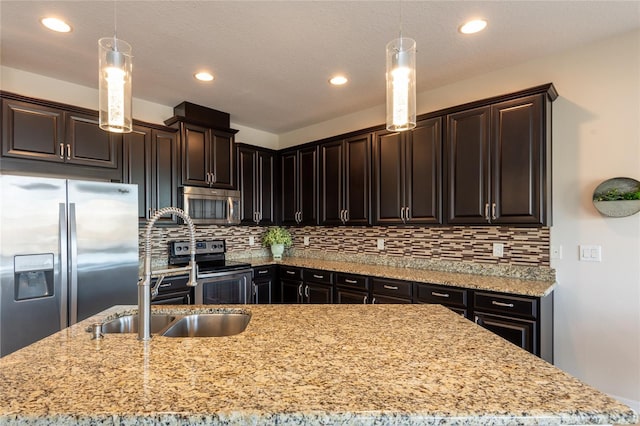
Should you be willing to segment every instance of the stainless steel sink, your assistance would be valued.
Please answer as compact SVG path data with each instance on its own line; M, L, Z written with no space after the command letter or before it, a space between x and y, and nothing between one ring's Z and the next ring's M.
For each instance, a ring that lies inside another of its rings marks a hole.
M126 316L123 316L102 324L102 333L136 333L138 330L138 315L130 315ZM176 319L176 315L159 314L161 315L151 315L150 324L151 333L158 333L168 326L172 322Z
M216 337L229 336L241 333L245 330L251 318L251 314L247 313L212 313L208 314L198 314L185 316L178 319L160 334L167 337Z

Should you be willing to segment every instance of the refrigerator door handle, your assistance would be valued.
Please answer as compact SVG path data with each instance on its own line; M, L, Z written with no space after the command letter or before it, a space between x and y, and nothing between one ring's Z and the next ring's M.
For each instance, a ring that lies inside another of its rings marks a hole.
M60 328L63 329L68 327L67 317L68 305L68 275L67 266L68 262L67 242L68 234L66 212L66 203L59 203L59 253L60 259L57 272L60 284L58 297L60 298Z
M69 310L69 315L70 325L77 323L78 309L78 276L77 251L78 253L77 242L76 215L76 203L69 203L69 296L70 294L69 301L70 305Z

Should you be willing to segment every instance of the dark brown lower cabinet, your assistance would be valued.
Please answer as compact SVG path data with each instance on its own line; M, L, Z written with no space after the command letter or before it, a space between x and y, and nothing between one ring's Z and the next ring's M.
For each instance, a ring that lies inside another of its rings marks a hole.
M369 284L369 277L358 275L340 273L336 273L336 291L335 293L336 303L341 304L366 304L371 303L370 289Z
M474 317L476 323L520 347L532 353L536 353L538 349L535 337L536 333L536 321L496 315L480 312L475 312Z
M407 281L394 280L375 277L371 279L372 285L372 304L381 303L391 304L404 303L412 303L412 283Z
M272 304L273 291L275 276L275 266L264 266L253 268L253 303L258 304Z
M415 283L414 290L414 303L436 304L440 304L461 315L466 318L468 314L468 290L452 287L420 283Z

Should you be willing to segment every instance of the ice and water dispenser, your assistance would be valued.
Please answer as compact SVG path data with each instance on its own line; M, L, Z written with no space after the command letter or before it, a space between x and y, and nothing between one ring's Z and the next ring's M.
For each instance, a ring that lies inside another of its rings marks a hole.
M50 253L43 254L19 255L14 256L14 283L15 287L14 294L14 299L17 301L52 296L54 292L54 255Z

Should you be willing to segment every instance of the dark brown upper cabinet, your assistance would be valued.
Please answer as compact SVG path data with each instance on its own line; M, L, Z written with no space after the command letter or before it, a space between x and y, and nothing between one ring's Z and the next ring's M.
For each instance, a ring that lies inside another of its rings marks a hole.
M182 173L182 185L210 187L225 189L236 189L234 163L235 159L234 132L215 129L180 121L181 141Z
M420 120L414 130L403 132L380 131L375 133L373 153L373 169L375 198L374 209L374 224L380 225L410 223L419 224L442 224L442 185L441 181L442 167L442 117Z
M99 128L98 113L87 110L65 109L61 106L39 102L4 98L2 102L3 125L2 138L2 155L6 157L76 165L105 169L120 169L121 134L106 132ZM67 169L57 169L62 172Z
M138 185L138 198L139 220L143 222L150 218L157 210L166 207L178 205L178 196L177 189L179 178L178 132L168 129L162 130L139 125L134 125L133 131L123 137L123 182ZM158 220L158 224L176 224L178 219L174 216L163 216Z
M237 149L238 167L238 188L241 193L241 223L248 224L270 225L275 222L276 217L275 213L276 153L270 150L258 148L246 145L238 145Z
M284 225L318 225L318 146L312 146L294 150L284 151L280 154L280 170L281 182L280 223Z
M551 102L555 97L544 92L449 114L447 118L446 156L447 176L447 222L451 224L496 224L551 225L551 136L550 132Z
M347 139L324 143L320 147L320 158L321 162L320 171L320 225L337 225L341 224L358 225L371 225L370 169L371 159L371 133L355 136Z

